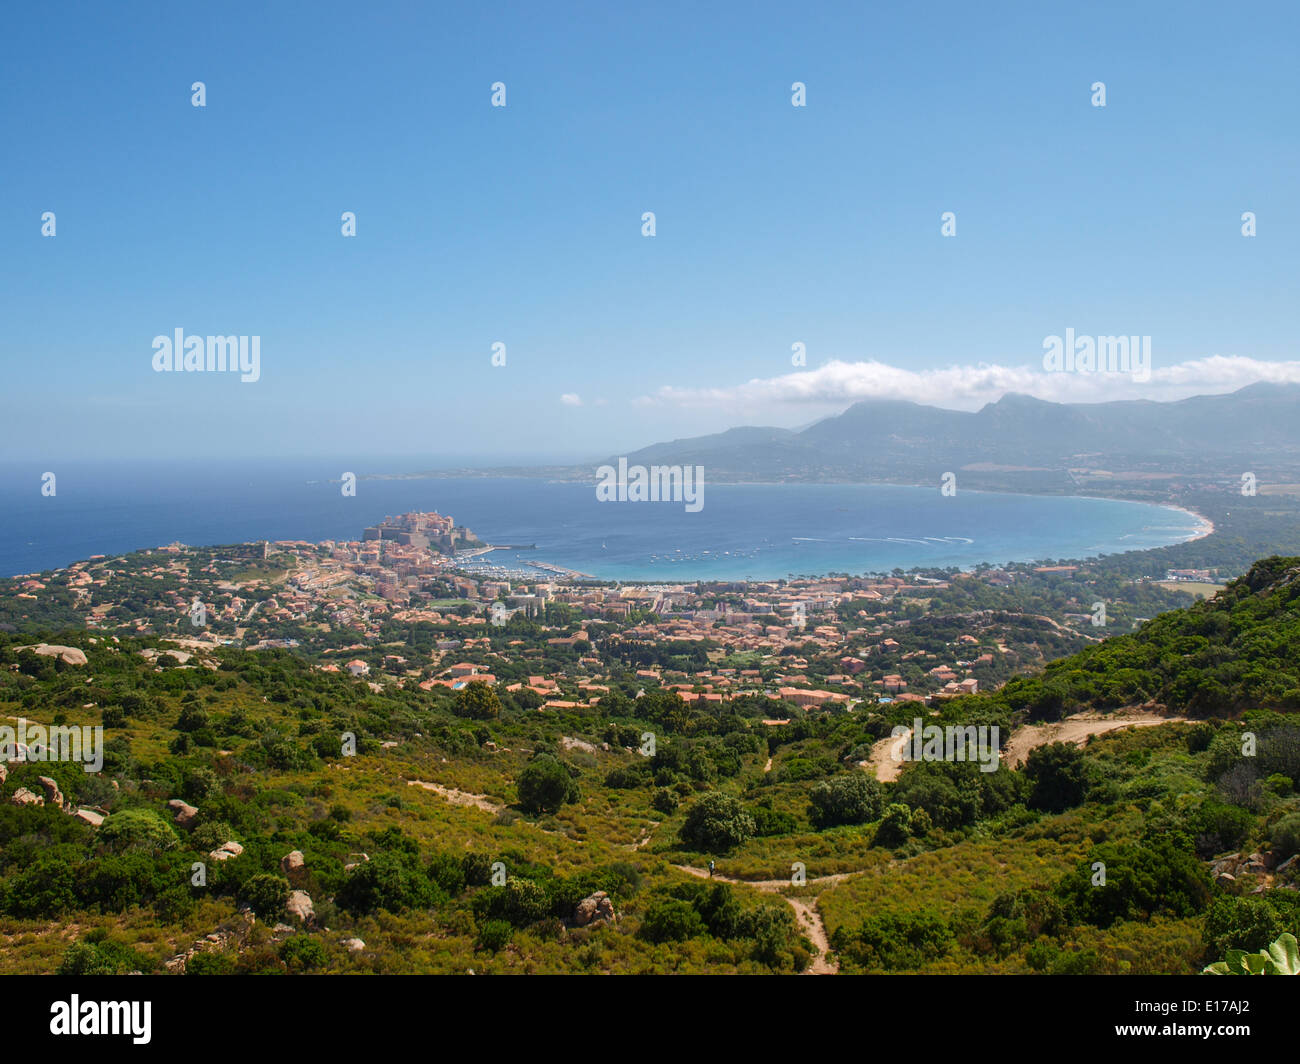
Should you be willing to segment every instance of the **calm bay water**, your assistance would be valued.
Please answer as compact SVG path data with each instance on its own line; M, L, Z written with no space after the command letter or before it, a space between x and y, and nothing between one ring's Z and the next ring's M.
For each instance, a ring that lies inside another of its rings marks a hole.
M307 461L239 462L226 465L163 462L59 467L55 497L41 496L41 466L12 464L0 467L0 575L40 571L99 554L116 554L178 541L196 546L266 539L359 539L363 527L410 510L437 510L468 526L489 543L537 544L534 552L494 552L488 559L510 565L536 559L612 580L760 579L839 572L1085 557L1173 544L1196 535L1199 521L1183 511L1124 501L964 492L945 499L936 489L870 485L705 485L703 510L689 514L681 503L599 503L592 485L509 478L358 480L356 497L343 497L337 480L345 466ZM384 471L411 467L386 463Z

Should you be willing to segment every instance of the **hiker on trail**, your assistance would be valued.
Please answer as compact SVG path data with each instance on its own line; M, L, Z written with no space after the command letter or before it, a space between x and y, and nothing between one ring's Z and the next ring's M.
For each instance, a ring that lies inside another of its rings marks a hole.
M713 859L710 859L708 867L709 873L710 878L712 878L714 873L715 863Z

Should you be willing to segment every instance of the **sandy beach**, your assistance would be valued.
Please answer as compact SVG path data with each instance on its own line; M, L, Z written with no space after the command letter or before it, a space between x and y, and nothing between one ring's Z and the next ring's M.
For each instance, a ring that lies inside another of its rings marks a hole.
M1179 511L1195 518L1200 523L1197 532L1182 542L1192 542L1207 537L1215 532L1215 524L1204 515L1189 508L1173 504L1161 504L1164 508Z

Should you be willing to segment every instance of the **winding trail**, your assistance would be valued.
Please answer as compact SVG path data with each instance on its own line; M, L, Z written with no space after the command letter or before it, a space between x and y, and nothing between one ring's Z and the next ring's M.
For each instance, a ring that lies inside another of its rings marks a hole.
M634 852L639 850L651 841L654 829L660 826L660 822L651 822L650 826L644 828L639 838L628 846Z
M823 921L816 906L820 891L809 899L786 896L780 892L792 885L788 880L745 880L714 873L711 877L706 869L684 865L674 865L680 870L699 878L718 880L729 884L749 886L764 892L781 895L794 911L796 923L801 931L819 951L803 974L810 975L825 975L838 974L838 962L830 961L830 946ZM825 887L842 881L860 872L835 874L806 880L806 885Z
M491 814L498 814L506 807L492 802L487 795L474 794L421 780L406 780L408 786L417 786L436 793L452 803L457 805L474 807Z
M913 729L909 728L907 734L895 738L891 736L877 741L873 746L869 758L858 763L860 767L872 772L879 782L895 782L906 762L899 756L903 746L911 740Z
M809 904L802 899L787 897L787 901L795 911L797 922L803 932L815 946L818 952L812 959L805 974L814 975L829 975L838 974L838 963L832 964L828 958L831 951L823 922L816 908L816 898Z
M1012 769L1022 766L1032 750L1043 745L1060 742L1082 745L1092 736L1130 727L1144 727L1186 721L1186 717L1175 715L1161 715L1153 711L1131 707L1111 713L1084 712L1050 723L1025 725L1015 731L1003 745L1002 754L1003 764ZM858 762L859 767L874 774L879 782L894 782L908 762L897 755L912 736L912 728L901 738L887 737L874 742L868 759Z
M1131 707L1111 714L1083 713L1053 723L1023 726L1008 741L1003 752L1003 765L1013 769L1023 764L1031 750L1048 743L1064 742L1082 745L1092 736L1130 727L1145 727L1187 720L1180 716L1163 716L1146 709ZM867 869L807 879L805 886L819 888L809 897L792 897L783 893L792 885L788 880L744 880L688 865L673 865L679 870L696 877L751 887L764 892L781 895L793 910L800 930L819 951L804 974L839 974L838 961L833 961L824 923L817 906L820 895L825 888L871 870ZM896 780L905 762L896 758L893 752L912 737L910 728L907 736L884 738L873 745L870 757L858 764L884 782ZM764 771L771 769L771 758Z
M1006 743L1003 752L1004 763L1010 768L1017 768L1024 764L1030 752L1039 746L1059 742L1081 746L1092 736L1130 727L1148 727L1167 723L1184 722L1187 718L1180 716L1162 716L1149 711L1126 709L1111 714L1087 713L1073 715L1056 722L1027 725L1017 730Z

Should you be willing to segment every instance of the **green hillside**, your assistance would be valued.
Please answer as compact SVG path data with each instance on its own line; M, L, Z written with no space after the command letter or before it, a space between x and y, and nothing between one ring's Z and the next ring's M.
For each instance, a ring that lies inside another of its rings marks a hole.
M539 711L478 683L462 689L381 686L324 670L286 651L202 650L183 661L162 644L76 631L0 637L0 725L104 726L102 772L65 762L10 762L0 785L0 972L104 971L623 972L1194 972L1232 947L1255 951L1300 924L1300 729L1294 716L1300 684L1294 653L1300 558L1265 560L1211 601L1162 615L1133 634L1112 638L989 695L950 699L935 721L1013 725L1074 712L1154 702L1195 720L1096 735L1085 746L1039 745L1019 770L948 762L910 764L889 784L860 769L875 743L918 711L906 705L809 713L776 727L783 705L760 697L690 705L668 690L614 689L595 706ZM25 649L41 642L81 649L84 665Z

